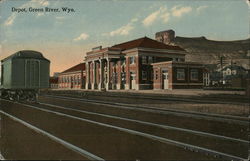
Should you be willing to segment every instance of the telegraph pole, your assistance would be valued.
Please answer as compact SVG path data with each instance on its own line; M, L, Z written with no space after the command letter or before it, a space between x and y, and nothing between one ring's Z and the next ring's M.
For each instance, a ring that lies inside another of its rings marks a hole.
M221 82L223 85L223 72L222 71L224 63L224 58L226 57L220 56L220 60L219 60L221 71Z

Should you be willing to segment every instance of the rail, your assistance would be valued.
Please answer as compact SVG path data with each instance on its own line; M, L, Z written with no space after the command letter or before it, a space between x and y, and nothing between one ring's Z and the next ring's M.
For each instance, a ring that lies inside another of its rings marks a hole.
M153 135L146 133L141 132L134 130L129 129L104 123L91 120L82 118L67 114L59 112L52 111L47 109L45 109L31 105L24 104L20 103L16 103L19 104L32 108L42 111L55 114L58 116L66 117L69 118L85 122L91 123L97 125L115 129L128 133L135 135L142 136L149 139L172 145L186 149L191 151L204 153L210 155L211 155L217 158L221 158L239 161L242 161L246 159L240 157L224 153L209 149L181 142L165 138Z

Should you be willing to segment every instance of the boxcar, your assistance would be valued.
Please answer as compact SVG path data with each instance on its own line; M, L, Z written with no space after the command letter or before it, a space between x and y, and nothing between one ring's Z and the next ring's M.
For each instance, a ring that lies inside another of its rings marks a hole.
M49 88L49 79L50 65L50 61L43 56L40 52L28 50L22 50L24 51L19 51L2 60L1 61L1 91L0 93L1 97L7 97L11 99L36 99L37 93L39 89Z

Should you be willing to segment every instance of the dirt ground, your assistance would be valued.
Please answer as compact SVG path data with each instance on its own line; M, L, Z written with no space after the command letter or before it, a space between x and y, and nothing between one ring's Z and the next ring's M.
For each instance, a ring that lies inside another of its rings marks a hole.
M63 94L77 95L81 93L85 93L80 97L91 99L103 100L108 101L126 103L140 104L140 105L160 108L167 109L178 109L182 110L199 112L232 115L242 116L249 117L250 113L249 99L245 95L245 91L230 91L214 90L192 89L186 89L164 90L110 90L106 92L101 92L97 90L64 90L58 89L53 91L57 93ZM206 102L189 102L178 101L178 99L187 99L185 98L193 100L202 100ZM163 100L166 98L175 98L175 101ZM156 100L149 100L142 97L152 97ZM205 101L214 101L211 103L207 102ZM161 100L157 100L157 97L162 99Z

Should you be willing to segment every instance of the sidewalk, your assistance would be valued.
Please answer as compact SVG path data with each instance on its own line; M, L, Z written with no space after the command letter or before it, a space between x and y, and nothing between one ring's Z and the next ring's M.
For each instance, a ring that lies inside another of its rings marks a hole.
M160 94L165 95L163 94L170 95L180 95L197 96L202 96L214 94L222 94L239 95L245 95L245 91L228 91L216 90L212 90L194 89L175 89L173 90L108 90L111 92L120 92L137 93L141 93L156 94Z

